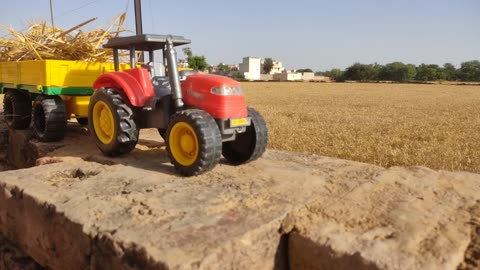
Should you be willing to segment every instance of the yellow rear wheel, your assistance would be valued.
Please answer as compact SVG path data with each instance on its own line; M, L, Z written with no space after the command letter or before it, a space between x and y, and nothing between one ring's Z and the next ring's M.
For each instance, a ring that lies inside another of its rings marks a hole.
M133 118L134 114L132 109L121 94L120 90L102 88L95 91L90 100L88 118L87 122L90 131L94 138L96 144L103 153L109 156L116 156L128 153L134 149L138 139L138 130L135 122Z
M109 106L103 101L99 101L94 104L93 111L93 121L94 131L100 141L104 144L109 144L113 141L115 125L114 118L113 114Z

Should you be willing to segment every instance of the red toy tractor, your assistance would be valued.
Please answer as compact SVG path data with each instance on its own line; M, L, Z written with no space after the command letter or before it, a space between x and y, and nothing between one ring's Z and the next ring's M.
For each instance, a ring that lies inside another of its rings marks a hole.
M259 158L265 152L268 137L266 124L261 115L252 108L247 107L240 83L227 77L197 73L193 74L179 74L175 46L189 44L190 40L177 36L151 35L138 35L110 39L104 47L113 49L114 56L115 72L103 74L94 83L94 92L89 105L89 128L98 146L103 153L110 156L125 154L133 150L138 140L140 128L157 128L166 143L166 149L171 162L182 175L189 176L200 174L213 168L219 161L222 155L231 164L242 164ZM130 50L130 70L119 71L119 50ZM136 51L149 51L149 62L139 66L136 57ZM163 50L163 61L155 62L155 50Z

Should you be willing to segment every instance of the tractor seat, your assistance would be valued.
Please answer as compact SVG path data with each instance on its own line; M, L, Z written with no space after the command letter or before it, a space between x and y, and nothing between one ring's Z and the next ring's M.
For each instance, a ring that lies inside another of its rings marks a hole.
M165 76L165 68L163 64L161 63L147 62L146 64L142 64L141 66L142 68L146 68L149 72L151 78L155 77L156 76Z
M169 78L166 76L156 76L152 78L152 84L154 91L156 97L162 97L171 94L171 89L169 81Z

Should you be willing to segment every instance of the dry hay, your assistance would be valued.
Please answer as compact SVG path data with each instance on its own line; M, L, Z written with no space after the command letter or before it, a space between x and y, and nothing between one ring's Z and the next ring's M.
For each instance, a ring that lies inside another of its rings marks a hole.
M316 154L370 163L385 167L398 166L413 166L420 165L435 169L458 170L480 173L480 114L478 108L480 101L480 86L385 84L297 83L242 83L244 88L249 106L255 107L266 119L269 130L269 148Z
M102 46L105 40L117 36L124 31L123 26L125 19L125 12L115 18L111 24L105 29L100 28L87 32L81 30L82 27L96 20L96 18L91 19L77 25L67 30L56 28L48 27L46 21L38 23L30 23L25 32L21 32L17 31L11 27L2 27L9 32L10 36L5 38L0 38L0 61L14 61L37 60L51 59L72 60L95 62L100 62L111 61L113 53L111 49L103 49Z

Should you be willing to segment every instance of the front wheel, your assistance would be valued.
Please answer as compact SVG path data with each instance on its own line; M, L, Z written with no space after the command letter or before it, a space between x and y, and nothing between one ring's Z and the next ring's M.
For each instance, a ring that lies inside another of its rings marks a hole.
M262 156L266 149L268 141L268 130L265 122L262 116L254 109L249 107L248 110L249 117L251 117L251 124L244 133L237 134L236 140L223 143L222 153L226 160L231 164L237 165L249 162L257 159Z
M114 89L102 89L97 90L92 96L89 106L89 117L88 119L89 129L94 138L95 142L98 147L105 155L112 156L117 156L131 152L137 143L138 139L138 130L133 119L133 112L129 105L125 103L121 95Z
M67 128L67 115L65 105L62 99L58 96L46 96L40 95L35 100L33 104L33 129L36 136L40 141L49 142L59 141L63 139Z
M168 126L166 137L167 152L170 160L180 174L187 176L197 175L212 169L219 162L221 155L222 141L219 129L214 119L209 114L204 111L196 109L190 109L179 112L172 116Z

